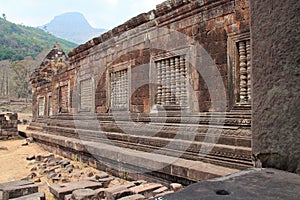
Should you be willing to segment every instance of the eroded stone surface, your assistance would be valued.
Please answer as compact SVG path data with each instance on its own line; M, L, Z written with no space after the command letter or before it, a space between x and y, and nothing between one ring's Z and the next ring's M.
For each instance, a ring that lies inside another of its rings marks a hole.
M299 23L298 12L300 5L299 1L295 0L284 1L275 0L273 1L253 1L251 7L253 63L253 89L255 92L253 98L253 152L258 166L275 168L300 174L300 154L299 150L300 142L300 136L299 132L300 128L299 118L300 98L300 87L298 83L300 82L299 69L300 62L298 58L300 49L299 45L300 39L299 34L295 31L300 25Z
M255 200L266 199L285 199L296 200L299 198L300 184L300 176L296 174L293 174L273 169L252 169L254 170L245 171L221 178L214 179L197 183L188 187L181 191L173 194L164 196L162 199L182 200L182 199L189 200L198 200L201 196L201 199L207 200L222 199L251 199Z

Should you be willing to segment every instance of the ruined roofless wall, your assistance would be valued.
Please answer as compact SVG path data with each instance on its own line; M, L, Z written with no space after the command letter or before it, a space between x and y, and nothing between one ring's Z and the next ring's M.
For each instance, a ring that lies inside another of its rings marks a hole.
M131 92L129 110L132 112L149 112L155 101L156 97L153 91L157 91L157 87L150 84L143 84L153 82L152 75L156 57L168 58L168 53L180 54L184 54L188 48L196 43L205 49L218 69L225 87L226 103L227 108L233 107L236 101L235 98L237 85L231 73L239 73L239 71L234 71L233 66L228 66L228 63L235 66L236 56L236 47L234 42L238 35L249 35L249 27L248 4L248 0L238 0L234 1L226 0L200 0L198 1L167 1L157 6L156 10L141 14L136 17L98 37L91 40L85 44L81 45L69 53L71 67L75 70L75 82L78 88L74 88L73 94L78 97L72 100L75 106L75 109L80 110L76 105L80 105L79 94L79 85L81 81L91 78L93 87L93 95L96 99L92 106L99 112L109 112L111 105L111 94L109 82L112 81L110 76L117 71L128 70L130 67L130 77L129 85ZM195 68L198 62L190 58L187 68L187 76L190 88L187 95L194 96L187 100L192 111L211 111L218 110L218 108L212 108L211 102L211 98L207 81L215 79L197 72ZM214 70L207 67L206 71Z
M5 114L0 114L0 140L4 140L16 138L18 137L18 114L16 113L9 113Z

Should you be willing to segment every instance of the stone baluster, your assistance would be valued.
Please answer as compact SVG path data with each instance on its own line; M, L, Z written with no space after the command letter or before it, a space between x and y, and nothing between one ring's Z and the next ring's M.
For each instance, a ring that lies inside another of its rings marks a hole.
M247 60L247 90L248 100L250 103L251 99L251 55L250 51L251 47L250 44L250 40L247 40L246 43Z
M118 103L119 100L118 96L119 94L119 79L118 72L116 72L115 77L116 75L115 84L115 105L114 105L117 109L119 102Z
M181 88L181 82L180 67L180 59L181 58L177 57L175 59L175 68L176 78L175 83L176 81L175 85L176 83L176 104L178 105L180 104Z
M111 73L111 106L114 107L115 103L115 88L116 90L115 85L115 74L113 73Z
M170 88L171 82L171 72L170 63L170 59L166 59L166 105L170 105L171 101L171 86Z
M122 106L121 103L121 91L122 93L121 86L121 73L119 70L118 75L118 94L117 92L118 102L117 100L118 104L118 108L120 108Z
M155 102L159 105L163 104L162 103L162 74L161 61L159 61L156 63L157 69L157 80L158 86L157 99L156 101L158 102Z
M186 86L186 70L185 59L182 55L180 58L180 66L181 82L181 105L186 105L187 101L187 96L186 91L187 93Z
M171 58L170 61L170 67L171 71L170 69L171 79L171 103L172 105L176 104L176 73L175 62L175 58Z
M126 103L125 100L126 102L125 95L125 91L126 93L125 89L126 85L125 87L125 70L122 70L121 73L120 89L121 90L120 93L120 100L121 104L120 102L121 107L125 107Z
M162 105L165 105L166 101L166 83L167 85L166 80L166 67L164 59L162 62L161 60L162 72Z
M247 102L248 101L247 92L247 78L248 80L247 73L247 61L246 50L246 46L245 42L239 42L239 47L240 65L240 102L243 103Z

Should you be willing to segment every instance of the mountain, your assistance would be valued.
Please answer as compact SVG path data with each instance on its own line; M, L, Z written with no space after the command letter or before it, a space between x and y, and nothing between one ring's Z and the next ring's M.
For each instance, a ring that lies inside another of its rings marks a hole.
M54 18L50 23L43 25L45 26L39 27L58 37L74 42L78 44L84 43L95 37L100 35L106 31L105 29L97 29L92 27L81 13L75 12L68 12L70 13L65 13L55 17Z
M0 18L0 60L12 60L10 61L23 60L27 56L35 57L43 51L51 49L56 42L60 43L63 50L67 53L72 49L76 47L76 44L54 36L38 28L36 28L20 25L15 24L8 21L4 19Z

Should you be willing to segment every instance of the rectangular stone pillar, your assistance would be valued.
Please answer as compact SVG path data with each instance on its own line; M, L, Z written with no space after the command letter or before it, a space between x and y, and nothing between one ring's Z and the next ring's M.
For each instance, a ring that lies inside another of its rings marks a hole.
M300 173L300 75L300 61L299 57L300 47L300 36L299 32L300 22L299 12L300 8L300 0L265 0L263 1L251 0L250 4L251 10L252 71L253 91L253 153L256 158L256 163L265 167L270 167L293 172Z

